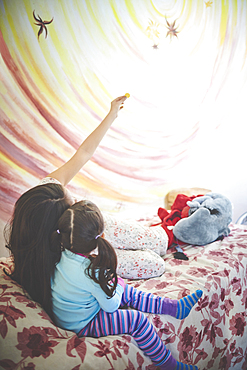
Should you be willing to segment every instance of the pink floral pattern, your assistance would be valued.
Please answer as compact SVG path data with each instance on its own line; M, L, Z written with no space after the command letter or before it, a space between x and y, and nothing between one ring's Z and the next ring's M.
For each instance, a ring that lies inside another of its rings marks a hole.
M141 250L130 250L116 249L117 258L118 260L117 273L120 277L130 279L148 279L159 276L163 274L165 270L165 260L156 253L149 249Z
M170 252L165 256L166 270L162 276L149 279L129 280L129 284L146 291L172 298L180 298L197 289L202 289L204 294L187 318L180 321L165 315L147 314L148 319L153 323L160 337L171 351L175 358L189 364L196 364L200 370L247 370L247 227L231 225L231 234L224 239L202 247L187 247L186 253L189 257L189 261L175 260ZM11 267L11 259L2 257L0 263L0 368L5 370L10 369L25 369L34 370L47 368L57 370L63 368L77 370L99 368L103 370L115 369L126 370L154 370L155 368L147 357L139 350L134 341L129 335L104 337L99 339L91 338L78 338L74 333L60 329L53 324L39 305L31 300L19 286L3 273L3 267L7 270Z
M117 272L122 278L133 279L148 279L160 276L165 270L165 262L160 256L165 255L168 247L168 237L165 231L160 225L153 227L147 226L147 222L137 221L133 219L124 219L118 216L115 216L105 213L103 214L105 225L105 236L110 242L115 249L118 259L118 267Z
M165 231L160 225L152 227L146 226L146 221L145 223L141 222L131 219L124 219L119 216L115 216L105 213L103 213L105 224L105 235L106 239L110 241L114 248L118 249L131 250L138 250L149 249L162 256L166 254L166 252L168 245L168 237Z

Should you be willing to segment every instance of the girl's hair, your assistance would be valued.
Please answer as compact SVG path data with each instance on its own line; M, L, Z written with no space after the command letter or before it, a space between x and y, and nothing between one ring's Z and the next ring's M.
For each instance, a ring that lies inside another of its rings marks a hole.
M14 271L10 276L21 285L28 292L32 299L40 303L52 319L53 318L52 311L51 288L51 278L54 274L55 266L59 261L61 256L61 251L59 247L51 249L50 241L53 231L57 229L57 221L66 209L70 206L70 202L66 197L63 186L51 183L37 186L24 193L16 202L13 215L10 223L5 226L4 234L7 245L6 246L11 252L14 259Z
M64 249L65 248L73 252L82 254L89 253L98 247L98 254L89 255L90 263L86 271L89 277L95 282L99 284L104 292L110 297L112 297L115 291L117 284L117 276L116 272L117 264L117 256L111 244L101 236L104 230L104 223L102 215L99 209L94 203L85 200L76 203L66 210L60 218L58 222L58 230L52 234L52 245L56 248L60 243Z

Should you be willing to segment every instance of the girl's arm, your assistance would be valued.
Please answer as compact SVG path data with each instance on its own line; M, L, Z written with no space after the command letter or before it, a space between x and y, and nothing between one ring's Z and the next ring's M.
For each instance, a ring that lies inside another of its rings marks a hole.
M117 118L119 110L124 106L121 106L127 98L126 96L122 96L117 98L111 102L111 109L107 115L100 124L85 140L80 146L72 158L59 168L46 176L57 179L63 186L67 185L72 178L77 174L86 162L90 159L104 136L116 118Z
M109 298L104 292L99 285L94 282L91 284L95 287L92 289L91 294L95 297L98 302L99 306L106 312L113 312L117 310L121 304L122 296L124 289L122 285L118 284L117 285L115 292L112 298Z

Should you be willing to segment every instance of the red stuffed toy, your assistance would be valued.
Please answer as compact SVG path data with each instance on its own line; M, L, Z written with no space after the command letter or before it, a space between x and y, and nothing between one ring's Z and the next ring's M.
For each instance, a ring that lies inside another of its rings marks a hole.
M171 212L169 212L165 209L160 207L158 210L158 215L160 218L162 222L151 226L154 226L161 225L166 232L168 236L168 249L175 242L173 232L171 226L173 226L182 218L188 217L189 208L190 208L187 204L188 201L192 201L195 198L199 196L200 195L194 196L190 196L190 197L183 194L178 194L172 206L171 207Z

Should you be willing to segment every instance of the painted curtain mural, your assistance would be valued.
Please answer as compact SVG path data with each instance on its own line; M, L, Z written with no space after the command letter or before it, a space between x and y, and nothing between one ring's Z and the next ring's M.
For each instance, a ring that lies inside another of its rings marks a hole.
M70 190L79 198L90 198L106 210L117 212L135 208L140 210L163 202L164 194L174 185L211 186L207 179L223 170L217 166L224 161L222 148L230 147L235 128L246 126L247 36L247 2L243 0L219 0L215 1L183 0L0 0L0 9L1 137L0 141L1 171L1 181L0 185L1 207L0 218L3 225L9 217L15 201L24 191L37 184L39 180L70 158L83 140L100 122L108 112L111 100L127 92L131 95L117 119L90 161L69 185ZM243 143L243 135L239 135L238 144Z

